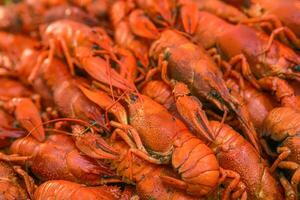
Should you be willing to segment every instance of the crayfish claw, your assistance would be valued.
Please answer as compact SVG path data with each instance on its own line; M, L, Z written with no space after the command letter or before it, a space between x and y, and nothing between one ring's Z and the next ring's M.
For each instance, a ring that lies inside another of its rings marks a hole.
M44 129L42 125L42 120L38 109L34 103L28 98L15 98L11 100L15 107L15 113L16 119L20 122L21 126L25 128L34 138L41 142L45 140L45 133Z
M183 25L185 31L190 34L194 34L196 30L198 23L198 11L197 7L194 3L190 2L188 3L183 3L182 7L181 8L180 15L181 13L181 18Z
M214 140L215 136L215 135L211 129L209 123L208 119L203 109L202 110L202 105L201 103L196 97L192 96L188 96L190 92L186 85L183 83L180 82L176 83L174 88L173 91L176 101L176 106L177 110L185 122L195 131L197 136L202 139L212 142Z
M127 124L127 116L125 108L118 102L113 100L111 97L104 92L100 91L101 90L94 91L87 88L79 85L80 90L82 91L87 98L95 103L99 106L104 110L107 110L108 113L110 113L115 116L115 117L120 123Z
M102 177L109 176L114 176L115 172L112 171L109 166L105 165L101 160L97 160L97 162L96 162L91 158L87 156L82 155L77 151L75 150L67 154L66 161L66 162L71 173L75 176L79 178L81 178L85 176L90 176L89 180L92 182L96 182L96 184L101 184L102 178L101 180L101 175Z
M144 12L144 11L137 9L133 11L132 11L130 15L129 16L129 23L130 27L135 34L141 37L143 37L149 39L157 39L159 36L159 32L157 28L155 26L146 16Z
M94 133L88 132L80 134L80 135L75 133L75 144L78 149L85 154L90 157L97 159L114 159L118 158L118 152L109 145L107 143L100 135ZM77 131L76 128L73 128L73 133Z

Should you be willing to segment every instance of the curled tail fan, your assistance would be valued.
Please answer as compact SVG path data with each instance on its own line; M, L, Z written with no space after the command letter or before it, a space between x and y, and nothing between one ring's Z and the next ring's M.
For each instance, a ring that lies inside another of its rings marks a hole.
M183 188L190 194L198 196L204 196L211 192L217 185L218 183L220 173L219 166L217 159L212 150L198 139L193 137L184 143L179 147L175 148L172 158L172 163L173 167L177 170L181 177L181 183L184 183L184 185L181 184L179 188ZM164 177L164 180L167 180L167 177Z

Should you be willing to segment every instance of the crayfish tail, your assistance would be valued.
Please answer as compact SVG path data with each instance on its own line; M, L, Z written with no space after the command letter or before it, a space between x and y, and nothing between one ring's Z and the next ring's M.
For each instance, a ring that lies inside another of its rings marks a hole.
M220 173L219 169L219 165L216 157L210 148L203 143L199 139L195 137L191 137L188 141L184 142L180 147L175 148L172 158L172 164L175 169L180 175L181 179L187 184L186 191L187 193L199 197L208 195L217 185L218 183Z

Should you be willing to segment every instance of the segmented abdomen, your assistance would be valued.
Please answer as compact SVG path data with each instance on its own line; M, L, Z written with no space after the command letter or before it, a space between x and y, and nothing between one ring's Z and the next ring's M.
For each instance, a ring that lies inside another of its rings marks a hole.
M38 200L51 199L77 200L85 199L94 200L116 200L120 198L120 192L118 188L117 187L107 186L89 187L72 182L61 180L56 180L52 181L49 181L44 183L36 189L34 196L34 199Z
M172 157L172 163L173 167L177 170L180 175L182 180L187 183L187 187L186 191L190 194L201 196L205 196L216 187L219 179L219 165L216 157L211 149L200 140L192 135L187 138L179 139L183 141L175 141L175 146L176 144ZM184 133L189 135L189 132ZM178 143L180 145L176 145Z

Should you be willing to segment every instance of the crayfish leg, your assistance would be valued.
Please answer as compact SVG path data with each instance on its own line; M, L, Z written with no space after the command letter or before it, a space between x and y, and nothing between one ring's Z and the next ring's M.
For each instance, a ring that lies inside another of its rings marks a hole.
M285 192L285 196L287 200L295 200L296 198L296 194L291 185L284 175L281 172L279 175L279 180Z
M221 183L223 182L228 178L232 179L229 184L226 188L222 196L223 196L222 198L223 200L230 199L231 193L232 193L234 189L238 187L240 183L240 176L237 172L230 170L219 168L222 170L220 170L222 178Z
M260 85L258 83L256 79L252 73L251 69L248 62L247 63L246 57L242 54L240 54L235 56L230 59L229 64L233 66L239 63L241 64L241 70L243 75L255 88L259 90L260 89Z
M147 73L144 81L141 85L142 88L146 83L152 79L152 77L158 73L161 73L162 80L163 79L165 82L169 79L165 78L167 75L166 76L165 72L166 71L162 72L163 64L164 63L165 63L165 67L166 69L164 70L167 70L167 62L168 61L164 62L165 60L164 61L165 57L164 54L160 54L158 58L158 62L157 66L149 70Z
M47 57L49 57L49 51L45 51L43 52L38 56L36 64L34 65L30 74L27 79L29 83L32 83L33 81L37 76L42 64ZM48 66L51 62L49 62L51 60L48 60Z
M157 159L156 159L152 157L147 153L144 152L144 151L137 149L130 149L129 151L133 154L149 162L150 163L159 165L164 163L161 160Z
M116 134L117 134L122 138L123 138L126 143L132 148L135 148L147 154L147 152L137 131L133 127L129 125L123 124L113 121L111 121L110 124L114 127L118 128Z
M268 90L269 90L274 93L275 93L276 99L280 102L282 106L286 106L294 108L297 108L299 104L299 103L296 96L295 95L294 90L287 82L287 81L277 77L269 76L267 77L266 77L259 79L259 83L262 88Z
M291 179L291 185L293 189L296 193L296 197L298 192L298 185L300 178L300 168L298 163L290 161L281 161L280 163L279 161L278 167L281 169L285 169L289 170L294 171L294 172Z
M257 24L263 27L263 25L269 24L267 26L276 28L274 30L282 28L283 26L282 22L279 20L277 16L268 14L268 15L261 16L257 17L248 18L248 19L242 21L241 23L247 25ZM281 32L278 33L281 41L286 44L289 44L288 35L283 32L279 31Z
M273 152L267 142L264 138L260 138L260 143L262 147L262 148L267 155L273 158L276 158L277 156L277 154Z
M243 182L239 182L239 184L237 186L237 190L232 193L231 198L231 199L235 200L238 199L243 200L247 200L247 195L246 186Z
M14 169L16 173L20 175L24 180L27 192L32 199L33 197L33 195L36 188L37 187L34 182L33 178L28 175L27 172L26 172L18 166L13 166Z

